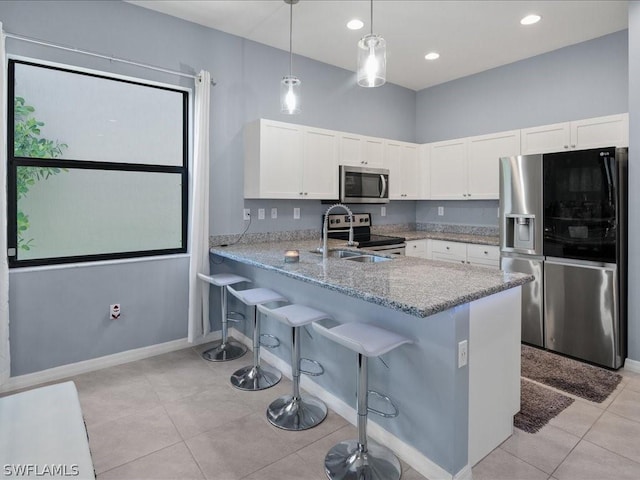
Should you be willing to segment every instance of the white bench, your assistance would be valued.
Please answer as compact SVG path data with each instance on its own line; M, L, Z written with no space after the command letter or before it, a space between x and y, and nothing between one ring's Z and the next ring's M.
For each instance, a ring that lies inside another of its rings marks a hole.
M67 382L39 388L5 397L0 399L0 470L0 478L56 478L95 479L94 469L89 449L88 439L77 391L74 382Z

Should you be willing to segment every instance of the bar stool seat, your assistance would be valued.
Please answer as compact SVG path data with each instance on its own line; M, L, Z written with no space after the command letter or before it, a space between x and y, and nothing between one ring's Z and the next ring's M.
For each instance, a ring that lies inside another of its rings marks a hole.
M382 355L404 344L413 343L410 339L376 326L360 323L339 324L328 321L313 322L314 329L324 336L358 353L357 406L358 439L340 442L331 448L325 458L325 473L330 480L399 480L401 476L401 466L399 460L390 449L367 439L366 429L368 412L376 413L388 418L398 416L398 411L389 398L375 392L368 392L368 358ZM396 412L388 414L368 407L368 393L375 393L393 405Z
M281 372L268 366L261 366L259 353L260 351L260 329L259 314L257 310L258 305L276 302L286 302L287 299L275 291L265 288L256 288L244 290L235 290L232 286L227 286L228 291L235 297L246 305L252 307L253 313L253 364L242 368L233 373L230 379L232 385L237 388L243 390L255 391L269 388L277 384L281 378Z
M291 327L292 348L291 355L291 362L293 391L291 395L285 395L278 398L271 403L267 409L267 418L270 423L281 429L296 431L305 430L316 426L326 418L328 410L325 404L318 398L307 395L301 395L299 389L300 373L309 373L301 370L300 365L301 360L300 353L300 327L319 320L330 318L326 313L304 305L296 304L291 304L274 309L270 309L262 305L258 305L258 311L275 319Z
M217 362L220 361L229 361L243 356L247 350L246 346L238 342L234 339L228 336L228 323L230 315L245 317L238 312L227 312L227 286L245 282L251 283L250 279L231 273L222 273L211 275L206 275L198 272L198 278L210 284L220 288L221 300L221 325L222 333L221 340L211 348L203 352L202 356L205 360Z

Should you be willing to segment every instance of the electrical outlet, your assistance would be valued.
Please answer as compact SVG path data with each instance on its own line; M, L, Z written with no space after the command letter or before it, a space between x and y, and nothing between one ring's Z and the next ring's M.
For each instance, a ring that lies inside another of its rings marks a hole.
M468 342L467 340L463 340L458 343L458 368L461 368L467 365L468 361Z
M385 217L386 215L386 208L385 206L381 206L381 217Z
M277 219L277 208L271 208L271 219Z
M265 218L265 209L263 208L259 208L258 211L258 220L264 220Z
M121 309L120 304L111 304L110 307L110 319L113 320L120 318L121 313Z
M243 209L243 220L248 221L246 220L250 220L250 209Z
M293 209L293 218L296 219L300 219L300 208L297 207Z
M444 208L443 206L439 206L438 209L438 216L443 216L444 214Z

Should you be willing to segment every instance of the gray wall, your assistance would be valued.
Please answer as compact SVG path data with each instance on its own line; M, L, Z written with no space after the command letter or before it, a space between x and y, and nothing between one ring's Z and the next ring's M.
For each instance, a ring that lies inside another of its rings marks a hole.
M7 32L193 74L202 69L210 71L218 84L211 92L211 234L241 233L245 226L241 216L243 206L243 127L248 122L261 117L345 131L412 141L415 133L415 92L391 84L375 90L356 88L352 72L298 57L294 57L294 71L303 81L303 114L292 118L279 113L279 81L288 70L288 53L126 3L115 1L57 1L53 2L3 1L0 5L0 18ZM111 267L106 275L103 267L89 267L56 272L28 271L11 274L11 323L12 375L17 375L143 346L185 337L187 317L186 299L187 271L185 259L167 263L161 272L151 261ZM192 80L83 55L7 39L7 53L57 62L193 88ZM277 220L254 221L249 232L317 227L324 206L317 202L252 202L250 208L277 206L281 214ZM385 223L401 223L415 219L412 201L410 206L389 207ZM104 322L109 305L120 302L127 316L126 322ZM292 206L301 206L302 219L293 223ZM139 277L150 278L163 278L162 285L140 282ZM173 299L172 308L158 309L168 297Z
M440 201L434 200L432 201L420 201L416 202L416 222L421 223L436 223L456 225L498 226L498 208L499 204L497 200L474 200L470 201L458 200ZM438 216L438 207L444 207L444 215Z
M626 30L592 40L432 87L417 93L416 142L423 143L483 134L624 112L628 110L628 53L627 34Z
M629 101L630 123L629 174L629 257L628 261L629 281L629 293L628 358L640 361L640 300L637 294L640 283L640 253L637 247L640 236L640 217L636 208L640 203L640 143L640 1L630 1L629 6Z

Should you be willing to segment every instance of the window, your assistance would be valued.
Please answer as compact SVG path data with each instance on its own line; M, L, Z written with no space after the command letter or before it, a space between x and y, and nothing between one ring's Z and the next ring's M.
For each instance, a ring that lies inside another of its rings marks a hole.
M188 95L185 91L53 66L15 60L9 60L8 148L9 262L12 267L136 257L186 252L188 199L187 148L188 142Z

